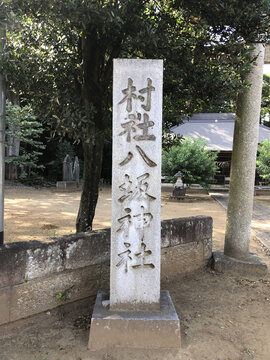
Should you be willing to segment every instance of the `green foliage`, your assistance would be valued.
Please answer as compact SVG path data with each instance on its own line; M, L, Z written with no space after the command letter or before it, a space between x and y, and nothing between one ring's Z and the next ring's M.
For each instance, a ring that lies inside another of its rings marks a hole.
M66 301L70 299L71 297L71 291L74 287L74 285L73 285L67 289L63 290L65 291L60 291L55 295L57 296L55 296L57 300L61 300Z
M56 1L14 0L6 6L13 22L7 37L8 56L3 59L4 69L10 88L34 104L39 116L51 124L54 134L68 136L79 141L91 141L91 134L94 124L103 130L110 124L111 108L112 58L119 57L162 58L165 62L164 85L164 119L167 128L179 121L179 115L188 115L194 112L232 111L236 92L242 85L242 75L249 70L250 48L247 43L257 38L260 32L269 37L269 0L246 1L230 0L225 2L220 0L214 2L202 0L167 1L163 0L151 1L124 0L118 1L100 1L62 0Z
M164 151L168 151L172 146L176 146L181 144L182 138L181 136L175 134L171 131L164 131L162 135L162 148Z
M70 298L69 297L67 293L68 292L60 292L55 296L57 300L61 300L66 301Z
M183 182L188 185L196 183L199 184L205 188L208 188L210 183L213 182L213 178L218 169L216 163L218 153L205 149L205 141L202 139L193 139L187 138L182 140L180 145L171 147L168 151L163 151L162 158L162 174L166 176L174 176L180 170L183 174Z
M230 38L236 41L246 41L247 43L262 42L266 42L269 38L269 30L270 4L269 0L218 0L180 0L181 5L189 15L193 17L193 21L197 22L199 21L203 24L207 24L211 23L212 27L212 31L220 36L219 41L223 42Z
M270 76L268 75L264 75L263 78L262 100L261 109L261 117L263 121L264 125L269 126L270 122Z
M13 0L5 4L10 24L7 34L7 50L0 56L0 60L10 90L27 103L31 103L39 119L50 125L54 135L68 137L83 144L84 157L88 159L89 167L84 167L83 204L78 215L83 214L83 218L93 218L97 198L104 134L111 126L112 72L114 58L143 58L164 59L164 128L170 128L172 124L179 123L180 118L199 111L231 111L237 91L247 85L242 80L254 59L250 58L250 41L258 40L258 34L265 34L269 39L269 0L242 0L215 1L203 0L97 0L93 1L75 0ZM91 226L91 219L86 227L76 227L83 231ZM94 175L86 179L87 170Z
M257 159L257 171L260 176L265 182L269 184L270 182L270 141L268 140L264 140L259 144L258 151L259 153Z
M57 165L61 167L61 165L62 165L66 155L68 154L71 158L72 159L74 159L75 155L76 155L75 146L73 145L69 142L65 140L58 143L56 150L56 159Z
M42 154L42 150L45 150L45 145L39 140L41 135L43 132L42 124L37 120L30 106L21 107L17 105L13 105L7 100L6 107L6 122L7 126L6 135L12 138L17 138L20 142L19 156L11 156L6 159L6 163L11 163L19 167L20 171L20 175L19 178L24 182L28 184L40 184L43 179L39 174L39 170L43 170L44 166L39 164L39 158ZM5 146L9 146L8 142Z

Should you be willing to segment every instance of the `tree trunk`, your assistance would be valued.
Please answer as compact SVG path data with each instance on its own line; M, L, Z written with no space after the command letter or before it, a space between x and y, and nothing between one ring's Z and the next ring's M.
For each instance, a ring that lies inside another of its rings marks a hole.
M4 191L5 169L5 105L6 101L5 96L5 80L4 76L0 72L0 245L2 245L4 241ZM4 51L5 47L6 31L5 23L0 21L0 51Z
M80 205L76 223L76 228L77 232L83 232L92 230L92 224L95 213L95 208L97 203L100 177L101 173L104 142L104 134L107 127L108 117L107 118L108 108L107 100L104 92L108 87L111 81L112 73L112 66L113 58L119 56L121 40L117 43L117 47L112 49L105 66L106 51L99 46L99 36L98 31L91 22L87 29L83 34L81 38L81 49L83 68L83 75L84 81L81 90L81 95L82 101L86 114L89 114L89 127L87 131L90 138L90 142L83 141L84 156L83 187Z
M104 142L104 136L103 132L99 130L95 130L92 134L92 141L83 144L84 159L83 180L83 186L79 210L76 223L76 228L77 232L83 232L92 230L92 224L95 213L95 210L98 198L100 177L102 165L102 161Z

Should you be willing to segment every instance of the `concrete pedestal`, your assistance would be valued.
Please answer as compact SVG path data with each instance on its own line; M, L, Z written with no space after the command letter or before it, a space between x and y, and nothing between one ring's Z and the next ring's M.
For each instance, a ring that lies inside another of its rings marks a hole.
M219 251L213 251L213 266L216 271L230 273L234 275L249 276L263 276L267 275L268 270L265 262L259 257L255 253L250 253L249 257L245 260L241 260L233 258L226 256L223 252Z
M143 311L139 312L125 311L114 311L110 310L108 305L109 291L99 291L92 316L88 348L93 351L114 347L131 348L157 349L162 348L180 348L180 322L168 291L161 291L160 306L160 311Z

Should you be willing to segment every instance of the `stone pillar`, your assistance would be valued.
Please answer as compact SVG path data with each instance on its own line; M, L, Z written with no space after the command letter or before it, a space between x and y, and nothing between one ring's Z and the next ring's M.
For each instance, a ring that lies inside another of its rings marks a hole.
M160 220L161 198L161 151L163 64L162 60L133 60L117 59L114 63L113 112L113 149L112 204L111 251L110 304L111 308L130 309L158 308L160 299Z
M255 48L252 55L256 60L246 80L250 87L240 92L237 99L237 105L233 145L232 161L231 166L230 181L229 200L228 204L224 254L237 259L247 259L249 256L249 247L253 206L254 186L259 125L261 101L264 55L264 48L263 44L254 44Z
M95 350L112 346L123 347L148 348L180 347L180 324L168 291L160 291L160 271L161 231L160 220L161 198L161 151L163 64L163 60L117 59L114 61L113 84L113 151L111 248L110 279L110 294L104 290L99 292L92 317L89 344L89 349Z

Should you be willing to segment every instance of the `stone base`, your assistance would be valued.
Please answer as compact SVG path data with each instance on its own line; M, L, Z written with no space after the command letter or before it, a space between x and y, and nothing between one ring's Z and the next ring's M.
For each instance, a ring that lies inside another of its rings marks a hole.
M186 198L186 188L182 187L174 187L171 197L172 198L178 199L182 199Z
M58 190L67 191L77 190L80 189L80 183L76 181L59 181L56 183L56 187Z
M266 263L259 257L255 253L250 253L250 256L245 260L240 260L226 256L223 252L219 251L213 251L213 267L216 271L221 272L231 273L235 275L248 276L248 275L255 276L264 276L268 273L268 269Z
M167 348L180 348L180 322L168 291L161 291L161 311L136 312L120 311L111 311L108 307L109 291L99 291L92 316L88 349L94 351L113 347L132 348L154 349Z

